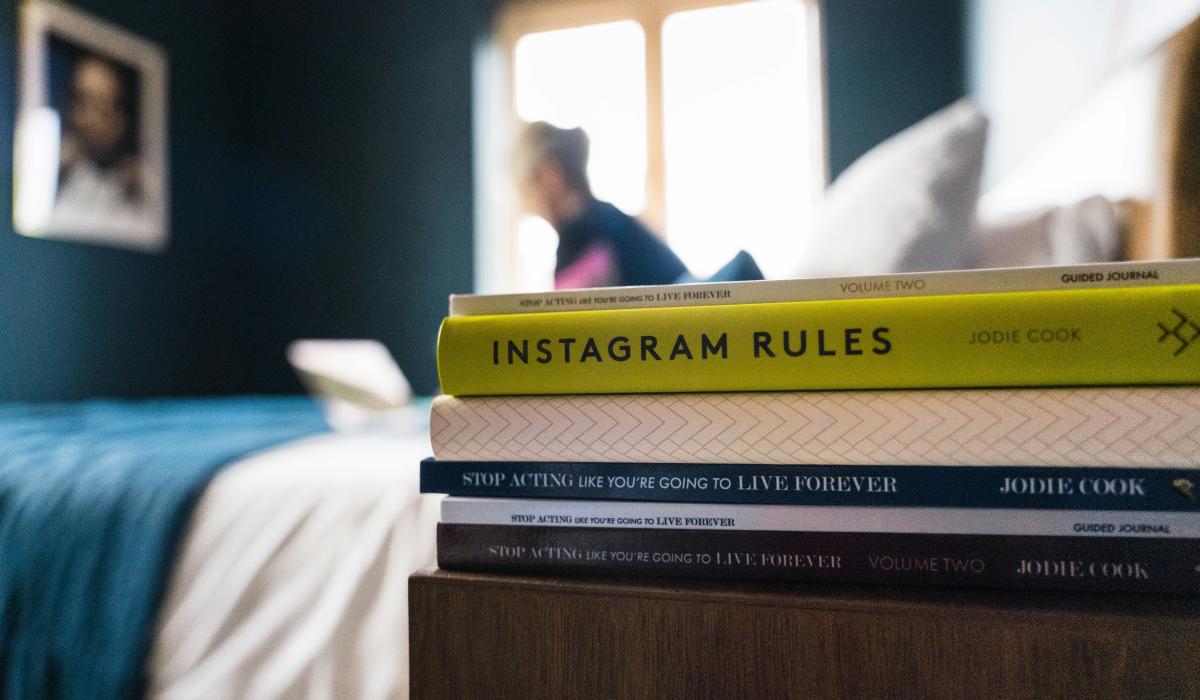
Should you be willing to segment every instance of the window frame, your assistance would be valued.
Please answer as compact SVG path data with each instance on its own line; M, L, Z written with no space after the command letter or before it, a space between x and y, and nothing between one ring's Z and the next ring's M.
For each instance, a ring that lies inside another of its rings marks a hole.
M662 31L667 18L677 12L748 3L755 0L513 0L502 4L495 17L491 37L477 49L475 59L476 223L475 288L479 294L515 290L519 257L516 227L519 216L514 195L496 183L508 181L507 161L521 122L514 107L512 62L517 42L527 34L633 19L642 26L645 38L645 62L647 157L645 180L646 207L638 216L656 233L665 236L666 187ZM823 0L788 0L806 7L809 52L808 103L815 106L809 130L816 155L810 164L810 182L815 183L811 201L817 202L828 180L828 153Z

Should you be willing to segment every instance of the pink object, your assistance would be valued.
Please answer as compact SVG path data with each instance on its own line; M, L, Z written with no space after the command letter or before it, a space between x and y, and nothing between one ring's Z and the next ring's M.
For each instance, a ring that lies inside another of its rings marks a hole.
M599 244L586 249L576 261L555 275L554 289L571 289L608 286L614 283L616 279L615 269L616 265L615 255L609 245Z

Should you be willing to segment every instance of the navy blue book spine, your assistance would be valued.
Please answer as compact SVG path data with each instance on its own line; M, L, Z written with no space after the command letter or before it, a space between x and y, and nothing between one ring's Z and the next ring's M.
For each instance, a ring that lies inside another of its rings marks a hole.
M711 464L475 462L440 462L430 458L421 462L421 492L476 497L528 498L793 505L1049 509L1060 510L1132 510L1200 512L1200 470L1092 468L853 466L842 467Z
M490 572L707 578L836 583L861 583L1156 593L1200 594L1200 540L1135 539L1131 538L952 535L572 528L564 527L466 525L438 524L437 556L440 568Z

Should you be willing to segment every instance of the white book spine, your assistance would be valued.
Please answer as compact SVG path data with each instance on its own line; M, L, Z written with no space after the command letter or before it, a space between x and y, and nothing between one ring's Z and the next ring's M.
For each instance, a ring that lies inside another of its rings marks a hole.
M1180 512L1080 511L1000 509L790 506L786 505L750 505L445 497L441 506L441 522L454 524L610 528L921 534L1191 538L1200 537L1200 514Z
M1108 263L1073 266L1012 268L895 274L871 276L584 289L521 294L473 295L451 295L449 305L450 316L511 314L543 312L719 305L795 301L1033 291L1200 283L1200 258L1161 261Z
M447 461L553 461L858 465L1200 468L1200 386L1121 387L978 390L877 391L494 397L462 398L442 396L434 400L431 418L431 443L437 459Z

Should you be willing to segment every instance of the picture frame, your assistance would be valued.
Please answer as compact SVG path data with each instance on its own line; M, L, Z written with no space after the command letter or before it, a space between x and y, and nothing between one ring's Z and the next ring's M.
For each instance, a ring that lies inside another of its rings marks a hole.
M162 252L169 242L169 181L167 135L167 58L160 46L116 26L61 3L35 0L21 6L19 88L14 153L14 229L25 236L78 241L148 252Z

